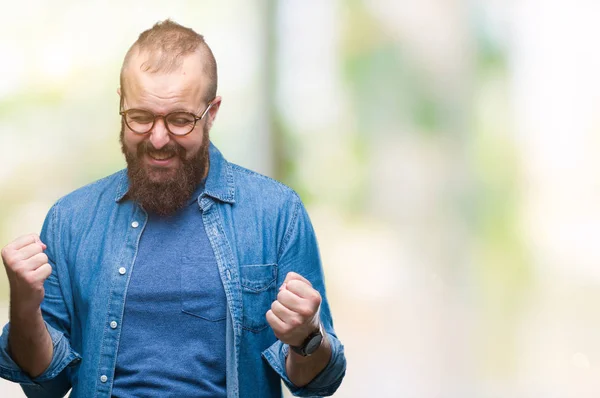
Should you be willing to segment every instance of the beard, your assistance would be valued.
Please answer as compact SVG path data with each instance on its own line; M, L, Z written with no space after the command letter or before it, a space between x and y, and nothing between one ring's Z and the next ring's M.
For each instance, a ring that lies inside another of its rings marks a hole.
M165 146L159 150L155 149L148 139L138 144L135 151L131 151L125 146L123 138L125 126L122 124L120 136L121 148L127 163L127 170L129 181L128 197L139 204L146 211L161 216L167 216L172 215L185 206L201 181L206 176L209 166L209 141L208 130L204 128L202 144L195 155L188 159L186 150L176 142L172 140ZM150 166L143 162L144 155L149 154L175 156L181 161L176 170Z

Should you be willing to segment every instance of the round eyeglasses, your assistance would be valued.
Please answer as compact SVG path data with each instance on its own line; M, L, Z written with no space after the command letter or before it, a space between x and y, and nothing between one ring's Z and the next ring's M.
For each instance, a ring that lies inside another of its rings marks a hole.
M118 112L123 118L127 127L135 133L140 134L147 134L153 129L157 118L162 118L169 133L176 136L183 136L192 132L197 122L205 116L213 104L214 99L209 102L203 113L199 116L189 112L178 111L169 113L165 115L155 114L149 111L141 109L130 109ZM123 105L123 99L121 99L121 109Z

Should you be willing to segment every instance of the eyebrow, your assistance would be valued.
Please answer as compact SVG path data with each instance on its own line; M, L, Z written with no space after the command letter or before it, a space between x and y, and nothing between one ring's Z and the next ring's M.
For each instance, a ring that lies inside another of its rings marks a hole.
M179 113L179 112L192 114L193 115L197 115L194 112L184 108L177 108L173 110L171 110L165 113L157 113L147 108L141 107L132 107L127 110L134 110L132 109L145 111L151 113L155 115L166 115L174 113Z

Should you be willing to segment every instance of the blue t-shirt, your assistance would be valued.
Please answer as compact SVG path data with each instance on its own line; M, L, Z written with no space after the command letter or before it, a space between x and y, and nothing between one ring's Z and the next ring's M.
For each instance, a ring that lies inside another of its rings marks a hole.
M133 268L128 288L116 365L112 395L119 398L136 397L226 397L225 331L226 298L214 254L204 228L201 210L196 199L202 191L202 185L186 207L173 216L165 217L150 215L140 240L138 255Z

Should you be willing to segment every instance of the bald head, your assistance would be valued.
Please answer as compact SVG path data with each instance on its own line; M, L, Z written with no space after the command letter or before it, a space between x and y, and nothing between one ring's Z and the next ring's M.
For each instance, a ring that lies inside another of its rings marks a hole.
M185 59L192 55L200 59L199 66L206 82L206 86L204 90L204 100L210 100L216 96L217 86L217 71L216 62L211 50L204 40L203 36L168 19L158 23L151 28L143 32L127 52L123 64L120 77L121 93L124 94L126 83L130 69L151 74L168 73L176 72L182 68Z

